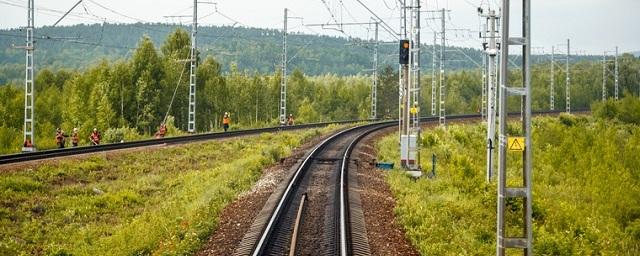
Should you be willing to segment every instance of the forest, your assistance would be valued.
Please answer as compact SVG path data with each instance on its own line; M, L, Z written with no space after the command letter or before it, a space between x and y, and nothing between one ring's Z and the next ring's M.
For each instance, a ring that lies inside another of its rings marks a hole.
M146 36L156 45L162 44L168 36L178 29L190 31L190 27L177 24L115 24L106 23L100 24L51 27L47 26L36 28L36 67L55 70L64 69L77 69L84 70L104 58L110 61L131 57L136 50L141 37ZM232 62L241 71L257 72L263 74L272 73L280 66L282 49L282 34L281 30L224 26L200 26L198 30L198 43L202 60L212 55L221 66L221 70L226 73L231 71ZM359 38L327 36L313 33L290 32L287 41L290 59L289 66L298 68L310 75L336 74L340 76L363 74L370 74L373 67L372 59L374 46L372 40ZM24 75L24 51L11 46L16 45L24 45L25 33L19 29L0 30L0 48L6 49L0 52L0 84L21 79ZM482 53L478 49L455 47L446 47L447 69L456 70L477 68L482 62ZM396 69L398 45L394 43L382 42L379 45L379 59L381 66L390 65ZM423 44L422 49L421 60L425 67L432 68L432 45ZM602 56L573 56L572 61L576 62L584 60L600 60ZM547 62L551 56L542 54L532 56L533 63ZM457 35L454 33L449 36L455 41ZM424 36L431 39L431 33Z
M55 130L59 127L68 132L77 127L81 135L81 145L87 145L89 131L95 127L101 130L107 142L138 139L155 133L162 122L167 122L172 135L183 133L187 125L188 64L181 60L188 58L190 49L190 36L184 29L175 29L158 47L149 36L142 37L130 57L113 60L106 58L80 69L40 69L36 75L36 129L35 145L40 149L55 148ZM198 132L219 130L223 112L231 112L232 129L277 125L281 75L277 68L268 73L240 69L233 61L226 72L220 61L211 56L200 57L197 72L197 115L196 128ZM335 74L311 75L301 68L295 68L287 76L288 92L287 109L295 118L297 123L369 118L372 76L360 74L342 76ZM0 87L0 154L18 152L22 144L24 93L23 84L13 81ZM466 113L477 113L481 105L481 74L478 68L447 73L447 114ZM582 61L571 65L572 82L571 93L572 109L585 109L601 98L602 66L599 62ZM378 118L395 118L398 111L398 74L392 65L381 67L378 84ZM640 91L640 60L627 53L620 58L620 82L621 94L639 95ZM549 64L541 63L533 67L533 80L534 110L549 110ZM422 77L422 93L421 114L430 115L431 81L430 71ZM564 109L564 71L556 69L556 110ZM613 77L608 76L608 95L613 95ZM510 76L510 83L517 84L519 76L516 69ZM519 111L519 102L511 101L511 111Z

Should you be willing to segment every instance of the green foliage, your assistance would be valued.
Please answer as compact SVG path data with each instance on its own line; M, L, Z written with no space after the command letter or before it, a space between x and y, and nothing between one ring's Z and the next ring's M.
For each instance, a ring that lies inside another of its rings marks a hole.
M165 116L174 116L175 131L186 131L188 127L189 63L183 61L190 53L190 37L184 29L159 25L115 25L105 24L103 28L83 25L63 28L41 28L44 30L82 31L88 36L97 29L105 33L104 40L115 40L114 45L138 45L133 53L102 52L99 47L76 49L84 51L80 56L86 56L98 50L102 53L78 69L71 71L59 68L66 65L38 66L36 77L36 145L40 150L55 147L54 130L58 127L70 132L74 127L86 132L96 127L103 131L120 127L133 127L146 137L152 136L159 128ZM282 79L279 69L272 66L277 60L269 57L279 52L279 41L272 30L224 28L203 28L202 33L210 29L245 35L231 40L215 40L216 47L201 45L202 52L197 52L196 107L196 128L197 132L222 131L222 114L229 111L232 117L231 130L278 125L279 119L280 86ZM350 49L347 55L343 50L345 39L291 34L292 45L318 39L318 43L300 52L290 64L294 68L287 78L287 114L293 114L297 123L368 118L371 104L371 76L360 72L370 60L368 55L364 60L361 50ZM447 73L447 114L477 113L481 105L480 70L461 70ZM600 63L578 62L573 64L572 106L574 110L590 106L593 101L600 98L602 82L597 74L601 71ZM393 65L383 65L378 77L377 117L393 119L398 115L398 75ZM5 121L2 127L23 130L23 114L24 94L22 84L0 86L0 118ZM533 65L535 75L532 81L534 110L548 110L548 82L550 78L545 64ZM636 87L640 78L640 61L629 55L622 55L620 89L628 95L636 95ZM421 81L422 88L421 115L428 116L431 111L431 73L426 71ZM631 104L624 104L625 109L616 110L616 119L625 122L636 119L640 108ZM0 138L1 152L17 152L23 142L19 138L14 144L13 138ZM41 52L55 49L68 53L67 49L59 45L39 46ZM509 83L517 85L520 74L516 70L509 75ZM519 101L510 101L509 111L520 111ZM479 51L464 49L471 58L480 58ZM561 89L557 97L557 108L565 104ZM140 28L157 28L142 36ZM319 60L316 62L296 62L306 57ZM128 58L115 60L110 54ZM10 50L5 54L14 56L16 50ZM332 59L351 63L347 66ZM79 61L70 57L62 61ZM10 60L0 58L0 64ZM397 47L388 46L395 53ZM563 75L558 71L557 79ZM327 72L336 69L341 72Z
M255 137L193 144L133 153L124 153L118 156L93 156L83 160L64 160L54 163L44 163L33 169L23 169L0 173L0 254L18 255L189 255L196 252L218 225L218 217L224 207L240 194L248 190L260 176L264 167L274 163L311 137L333 131L339 127L261 135ZM229 157L230 152L240 157ZM134 128L128 128L135 135Z
M128 56L130 48L134 48L142 36L148 36L155 45L166 44L161 50L164 55L171 53L179 54L180 59L186 59L189 51L189 27L172 24L113 24L105 23L101 24L47 27L38 27L37 34L43 35L59 35L74 36L81 35L83 43L72 40L50 40L43 38L38 39L38 65L53 69L62 68L82 68L94 64L96 60L104 58L114 60ZM198 31L202 59L213 56L221 62L225 72L229 71L231 64L235 62L241 70L249 70L264 73L273 72L275 63L281 60L282 36L280 30L272 29L249 28L234 26L199 26ZM288 37L288 43L297 57L290 60L290 65L299 67L314 75L330 73L341 75L356 75L371 67L372 48L366 47L352 46L356 44L367 44L362 39L290 33ZM9 48L0 53L0 84L24 76L24 50ZM0 45L24 44L24 33L18 29L3 29L0 39ZM481 58L481 52L476 49L451 47L448 51L452 59L464 59L466 55L471 56L479 62ZM386 56L397 53L398 46L394 44L380 44L380 56ZM447 66L454 69L475 68L472 62L449 62ZM380 58L380 65L397 65L397 58ZM427 68L431 66L430 51L424 51L422 58ZM533 61L544 58L536 56Z
M617 101L610 99L604 102L598 102L593 104L592 109L594 116L602 120L613 121L613 120L618 121L624 123L640 125L640 98L635 97L628 95L619 101Z
M123 128L110 128L105 131L102 135L102 139L107 143L114 143L127 142L139 140L145 138L139 134L135 128L121 127Z
M5 154L10 153L17 152L21 150L22 142L22 135L21 131L15 128L11 127L0 126L0 154Z
M534 196L533 214L534 220L534 253L539 255L640 255L640 239L639 235L640 203L640 176L637 171L640 167L640 161L635 156L640 147L640 129L637 125L618 123L579 116L563 115L559 118L546 117L534 119L533 141L535 159L533 192ZM425 132L423 137L422 166L427 171L431 170L431 155L437 155L436 178L414 181L397 170L388 174L388 181L397 199L396 213L407 232L408 238L424 255L457 255L462 254L487 255L495 253L495 232L496 182L485 183L486 160L485 129L480 125L450 125L447 130L437 129ZM521 203L512 200L507 202L508 233L514 236L520 235L522 228L518 220L522 213ZM378 145L380 158L384 161L398 161L397 135L385 137ZM522 178L517 169L508 169L508 186L518 186ZM521 163L521 154L508 154L508 160L511 166Z

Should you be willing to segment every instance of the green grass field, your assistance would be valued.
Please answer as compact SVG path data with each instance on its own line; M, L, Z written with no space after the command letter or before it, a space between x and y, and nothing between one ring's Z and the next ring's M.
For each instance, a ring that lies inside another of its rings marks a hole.
M534 203L533 207L534 227L534 254L539 255L640 255L640 157L640 126L610 120L606 121L583 117L562 116L558 118L536 118L533 123L534 167ZM486 152L484 140L486 132L485 125L452 125L446 130L438 129L425 131L423 136L422 167L426 170L431 171L431 155L436 154L437 160L436 178L413 181L397 169L389 173L387 179L397 200L396 214L407 232L407 236L423 255L495 255L496 211L496 181L486 184L485 179L485 164ZM378 143L380 160L393 161L399 159L397 135L390 135ZM512 235L517 235L521 229L516 220L521 216L521 204L514 201L507 201L507 219L512 227L508 232ZM519 179L515 169L509 169L510 185L515 185ZM521 154L510 154L508 158L513 167L521 160Z
M122 154L108 159L103 155L93 156L83 160L64 160L54 164L44 164L36 168L0 174L0 255L185 255L195 252L217 226L217 217L223 208L242 192L248 190L260 176L262 168L274 163L291 152L294 148L311 139L339 128L333 125L327 128L293 132L286 132L180 146Z

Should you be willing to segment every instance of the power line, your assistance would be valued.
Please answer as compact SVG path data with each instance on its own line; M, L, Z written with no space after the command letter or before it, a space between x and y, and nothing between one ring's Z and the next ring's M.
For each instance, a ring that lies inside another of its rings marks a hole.
M388 24L375 13L367 6L360 0L355 0L359 3L368 11L375 17L380 21L380 23L384 25L383 28L389 33L396 39L399 40L398 35L400 34L396 32L388 25Z
M141 22L146 23L151 23L151 22L141 19L137 18L121 13L103 5L93 0L87 0L90 2L110 12L123 17Z

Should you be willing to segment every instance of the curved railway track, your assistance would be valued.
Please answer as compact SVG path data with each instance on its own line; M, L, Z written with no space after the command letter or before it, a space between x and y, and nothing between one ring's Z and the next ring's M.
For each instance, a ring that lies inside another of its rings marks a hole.
M353 164L350 160L350 154L359 140L371 132L396 125L396 121L364 125L344 130L324 140L306 154L288 180L270 198L236 251L235 255L365 255L369 254L364 227L364 220L359 203L359 194L352 195L351 184L355 179L349 175L349 167Z

